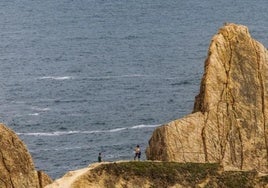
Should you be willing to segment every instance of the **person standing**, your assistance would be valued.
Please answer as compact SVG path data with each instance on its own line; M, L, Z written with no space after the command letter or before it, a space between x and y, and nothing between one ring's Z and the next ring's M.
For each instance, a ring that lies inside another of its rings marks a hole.
M98 158L98 162L102 162L102 158L101 153L99 153Z
M138 144L135 149L135 154L134 159L135 161L137 157L139 161L140 160L141 154L140 146Z

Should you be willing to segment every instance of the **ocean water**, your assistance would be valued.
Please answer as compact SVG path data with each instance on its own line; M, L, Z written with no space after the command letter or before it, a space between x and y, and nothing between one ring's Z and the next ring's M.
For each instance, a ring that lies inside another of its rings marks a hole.
M252 37L268 47L268 27L267 0L233 0L217 1L207 0L203 1L193 0L184 1L174 0L61 0L57 1L47 0L11 0L0 2L0 121L12 128L26 144L34 160L37 170L43 170L53 178L62 177L67 171L85 167L97 160L98 153L102 152L104 160L109 161L134 159L133 149L138 143L142 149L142 159L145 160L145 150L153 130L160 125L191 113L195 97L198 93L207 51L211 38L226 21L248 26Z

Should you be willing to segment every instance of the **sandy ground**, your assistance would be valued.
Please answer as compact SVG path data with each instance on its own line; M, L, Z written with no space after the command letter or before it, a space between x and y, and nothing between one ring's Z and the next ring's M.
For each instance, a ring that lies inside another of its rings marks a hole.
M76 170L72 171L70 171L67 173L61 178L56 180L51 184L47 185L45 188L70 188L72 183L80 176L82 175L88 171L102 164L112 163L110 162L103 162L99 163L95 163L91 164L86 168ZM130 162L128 161L116 161L116 163L121 162Z
M86 168L80 169L78 170L70 171L67 173L61 178L56 180L51 184L48 185L44 188L70 188L70 186L77 178L85 173L90 170L94 168L103 163L95 163L90 165Z
M56 180L51 184L48 185L44 188L69 188L71 184L75 181L75 179L89 170L91 168L82 168L84 169L74 170L76 171L71 171L66 174L61 178Z

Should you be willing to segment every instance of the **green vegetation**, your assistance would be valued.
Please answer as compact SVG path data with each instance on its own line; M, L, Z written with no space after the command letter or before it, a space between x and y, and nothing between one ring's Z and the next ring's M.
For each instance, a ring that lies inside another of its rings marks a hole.
M226 187L230 188L234 188L241 187L241 186L246 188L246 187L250 188L251 187L253 188L256 182L255 181L257 174L257 172L253 171L225 171L227 172L223 172L220 177L216 178L218 179L218 184L223 185Z
M99 175L103 173L109 174L114 178L106 179L106 184L110 187L117 182L120 178L126 181L133 181L141 187L142 187L145 179L149 181L152 188L157 187L168 187L173 186L176 184L187 187L195 187L201 184L205 187L224 187L228 188L245 187L255 187L256 184L261 185L268 185L268 176L258 177L257 172L253 171L227 171L223 172L221 166L215 163L188 163L166 162L155 162L149 161L141 162L133 161L131 162L116 162L107 164L103 164L95 168L94 172Z

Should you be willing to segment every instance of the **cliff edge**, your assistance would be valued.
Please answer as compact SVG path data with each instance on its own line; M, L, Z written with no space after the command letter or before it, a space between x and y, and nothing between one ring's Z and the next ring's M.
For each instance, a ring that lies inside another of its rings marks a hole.
M225 24L212 39L208 52L207 58L205 62L204 73L201 83L200 92L196 97L193 113L184 117L161 126L154 131L149 143L146 153L148 159L153 160L185 162L220 163L225 170L251 170L253 169L264 172L268 172L268 55L267 50L262 44L251 38L248 28L242 25L230 24Z
M100 188L153 188L151 187L160 188L200 187L219 187L223 188L238 187L252 187L261 188L268 184L268 176L259 175L256 171L232 171L224 172L219 164L209 163L204 164L192 163L161 162L146 161L144 162L126 161L119 161L121 162L99 163L93 164L86 168L75 171L71 171L61 178L46 187L47 188Z

